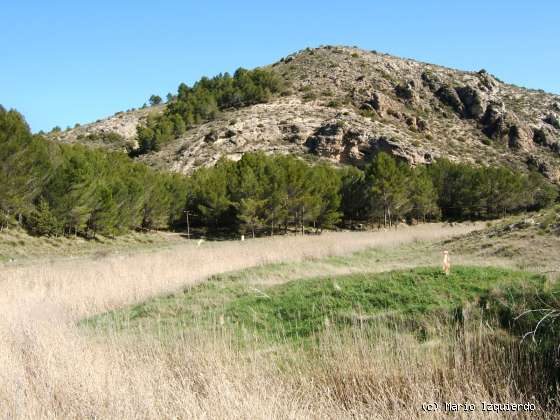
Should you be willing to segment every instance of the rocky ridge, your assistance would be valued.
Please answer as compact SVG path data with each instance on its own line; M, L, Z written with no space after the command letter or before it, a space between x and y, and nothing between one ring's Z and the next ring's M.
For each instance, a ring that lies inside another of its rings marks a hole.
M535 167L554 182L560 182L560 96L506 84L484 70L473 72L462 71L350 47L323 47L303 50L267 67L288 81L290 88L287 94L268 103L225 112L217 119L193 128L158 152L141 157L143 161L157 167L187 173L201 166L213 165L221 156L237 160L245 152L259 150L269 153L293 153L309 159L324 159L334 163L362 165L380 150L388 151L412 164L428 163L441 157L459 161L490 164L503 163L521 168ZM87 126L87 130L116 130L129 140L134 140L135 126L146 118L145 114L123 121L115 118ZM77 141L76 129L60 135L63 141Z

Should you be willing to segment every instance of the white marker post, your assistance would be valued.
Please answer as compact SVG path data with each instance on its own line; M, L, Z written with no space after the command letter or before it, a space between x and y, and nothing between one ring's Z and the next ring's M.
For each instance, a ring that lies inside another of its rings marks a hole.
M442 267L444 272L446 276L450 274L450 263L449 252L446 250L444 250L443 257L443 262Z

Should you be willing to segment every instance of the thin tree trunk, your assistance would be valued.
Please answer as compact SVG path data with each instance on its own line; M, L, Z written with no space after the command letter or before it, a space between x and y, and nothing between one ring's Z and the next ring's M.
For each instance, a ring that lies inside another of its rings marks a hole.
M302 237L304 234L304 213L305 209L306 208L302 207L301 218L301 229Z

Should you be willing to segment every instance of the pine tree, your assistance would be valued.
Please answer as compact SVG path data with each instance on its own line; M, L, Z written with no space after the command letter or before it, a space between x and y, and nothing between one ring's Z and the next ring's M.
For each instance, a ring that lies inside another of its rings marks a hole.
M265 224L266 220L264 217L264 209L266 204L266 200L253 198L242 198L237 207L238 209L238 218L251 232L254 239L256 231L259 229Z
M554 203L558 196L558 189L545 180L543 176L537 172L531 171L527 178L525 190L528 194L527 201L526 203L529 209L535 210L547 207Z
M50 210L49 202L43 198L41 198L38 203L36 208L30 215L27 223L30 231L36 235L45 235L47 236L58 235L60 230L60 224Z
M409 204L408 194L408 168L403 164L398 164L393 157L383 152L380 152L366 170L367 181L370 186L370 193L373 206L379 205L382 209L383 213L384 225L392 225L394 220L407 212Z
M414 169L409 185L409 193L411 208L410 213L411 217L425 222L427 217L431 217L434 218L439 216L439 209L437 205L437 192L434 187L431 178L424 167L418 167Z
M152 106L157 105L158 105L162 102L162 98L158 95L151 95L149 99L149 101Z
M355 221L362 221L366 219L368 215L368 188L366 185L364 172L358 168L352 167L344 168L341 177L341 209L343 213L343 218L351 224Z
M88 230L91 232L93 237L95 238L97 233L112 235L114 234L117 226L116 222L117 210L116 204L112 196L112 192L110 186L101 183L96 186L95 200L95 204L86 225Z
M285 174L278 164L278 160L269 158L267 161L265 169L265 175L264 196L266 200L265 206L266 210L266 222L270 229L270 235L273 236L280 225L287 222L288 212L287 206L288 198L286 180Z
M138 153L141 154L149 153L153 147L154 131L149 127L145 127L138 124L137 131L137 138L139 146L138 149Z
M308 205L311 210L309 214L316 228L321 230L325 228L332 228L340 221L342 213L340 212L341 198L340 192L341 188L341 183L340 174L334 169L323 164L311 168L309 177L311 184L309 204Z
M47 143L38 136L31 135L29 128L23 117L18 112L13 110L7 111L0 105L0 179L2 179L2 185L0 189L0 210L5 214L10 214L19 222L34 209L34 203L39 196L45 183L51 175L52 167L51 163L56 159L52 156Z
M190 185L191 187L189 192L187 209L193 212L205 226L215 229L220 228L221 221L230 226L233 224L233 220L229 217L232 205L228 192L228 180L230 173L229 166L232 164L221 159L214 168L202 168L197 171L193 175Z
M180 137L186 130L186 126L185 122L181 116L177 114L176 114L172 116L173 128L173 133L175 137Z

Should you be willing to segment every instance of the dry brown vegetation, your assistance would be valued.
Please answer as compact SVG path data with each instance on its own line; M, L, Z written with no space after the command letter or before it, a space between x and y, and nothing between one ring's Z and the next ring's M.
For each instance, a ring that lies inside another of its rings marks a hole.
M482 226L469 224L455 226L427 225L387 232L326 234L315 237L291 237L235 242L188 244L150 254L118 255L80 261L64 260L22 267L1 267L0 365L0 412L4 418L404 418L429 416L421 411L421 403L433 401L529 401L516 385L516 379L524 375L529 378L524 389L533 390L539 388L538 367L519 356L514 345L487 338L485 325L467 325L460 337L449 333L449 325L441 325L441 339L421 344L397 326L370 338L360 331L322 335L319 354L309 354L296 347L256 345L240 350L226 333L217 329L213 334L191 331L171 341L159 340L150 335L143 336L112 333L103 336L91 334L75 325L80 319L202 281L210 275L275 262L294 261L294 270L284 276L273 270L269 280L277 282L307 273L345 270L320 261L321 257L345 254L374 246L383 247L387 261L361 262L361 269L378 271L399 266L430 264L439 256L440 248L425 242L465 233ZM540 410L530 418L547 417Z
M492 261L501 260L509 266L544 273L554 279L560 275L560 207L556 206L532 214L513 216L499 222L492 223L489 228L463 236L460 240L453 241L448 245L454 251L482 261Z
M40 261L46 262L62 258L101 257L117 253L147 251L175 246L185 240L180 234L167 232L132 232L113 238L104 237L99 234L95 240L89 240L79 236L32 236L20 228L0 231L0 264L5 263L12 265L36 264Z

